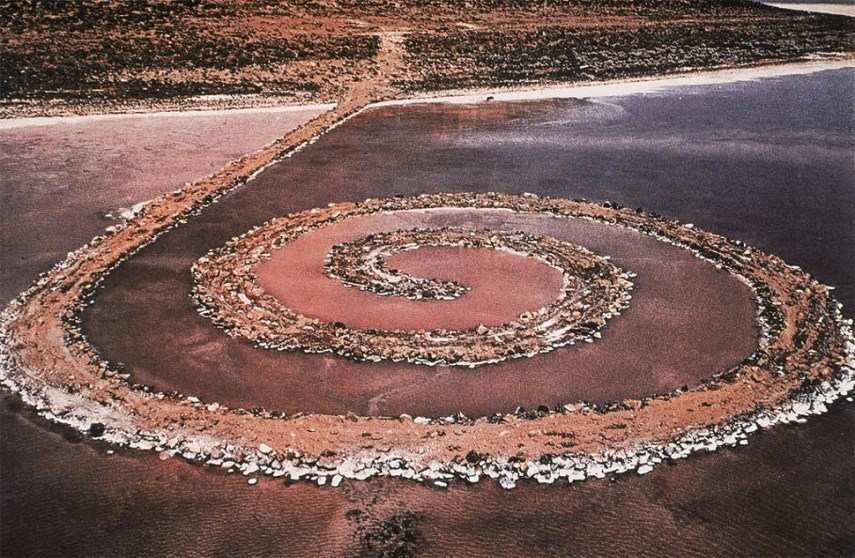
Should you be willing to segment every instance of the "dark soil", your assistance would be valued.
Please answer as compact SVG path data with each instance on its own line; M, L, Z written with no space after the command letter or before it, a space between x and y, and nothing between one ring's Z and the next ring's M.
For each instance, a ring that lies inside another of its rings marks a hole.
M406 34L407 66L397 77L398 86L409 92L481 85L507 85L633 77L700 68L742 65L853 50L853 25L847 17L798 14L745 1L621 0L590 1L484 0L463 3L450 0L371 0L367 2L189 0L170 2L163 0L100 2L93 0L66 2L39 0L28 2L0 1L0 116L188 106L199 95L254 95L246 104L272 99L298 101L335 99L350 82L376 72L374 59L382 33Z

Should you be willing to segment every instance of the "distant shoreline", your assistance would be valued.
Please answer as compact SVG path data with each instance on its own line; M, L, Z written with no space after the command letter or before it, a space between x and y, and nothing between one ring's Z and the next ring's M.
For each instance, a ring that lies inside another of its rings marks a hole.
M321 3L311 9L268 13L263 4L222 0L214 13L190 3L164 3L159 11L141 12L124 3L96 3L82 8L75 3L48 3L37 9L15 2L0 27L6 40L0 49L6 67L0 79L0 119L137 112L220 110L334 102L354 84L375 76L384 42L398 42L400 62L381 100L410 96L436 96L445 91L475 88L519 89L601 83L612 80L638 80L690 72L839 58L853 55L852 22L840 16L784 10L757 2L674 2L603 0L591 4L521 0L505 4L482 0L464 5L450 0L407 4L384 0L357 4Z
M848 55L844 58L767 64L706 70L627 80L621 79L588 83L583 82L515 88L509 87L494 87L441 91L373 103L368 108L414 104L444 103L465 104L492 101L517 101L547 99L607 97L639 93L648 93L675 86L704 85L728 83L774 77L805 74L834 69L855 68L855 57ZM331 109L336 103L290 103L271 106L263 103L259 106L252 106L252 96L233 96L226 100L230 103L250 102L245 106L230 107L203 106L187 110L162 108L149 110L132 110L116 112L48 116L24 116L0 119L0 131L24 127L74 123L109 119L174 116L179 117L210 116L220 114L274 113L316 109Z
M834 3L830 2L826 3L790 3L764 2L764 4L778 8L799 11L837 15L843 15L851 17L855 17L855 4Z
M707 85L745 81L775 77L807 74L822 71L855 67L855 57L848 55L843 59L788 62L704 70L628 80L622 79L588 83L582 82L551 85L529 88L482 88L436 92L426 95L373 103L370 107L431 103L467 104L488 101L516 101L546 99L608 97L640 93L650 93L674 86Z

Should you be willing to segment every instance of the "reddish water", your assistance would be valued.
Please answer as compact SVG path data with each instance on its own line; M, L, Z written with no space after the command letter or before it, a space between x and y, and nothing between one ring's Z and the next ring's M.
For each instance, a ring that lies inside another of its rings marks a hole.
M90 119L44 126L34 126L0 131L0 300L11 299L29 286L35 272L45 271L54 263L102 231L110 223L102 217L104 213L135 204L180 187L186 182L214 172L227 162L270 142L290 128L298 126L318 114L317 110L185 116L181 117L142 115L104 120Z
M411 483L381 480L343 485L340 490L262 481L252 488L239 478L134 451L105 456L106 447L83 442L32 417L13 397L5 397L0 418L0 555L45 556L377 555L385 547L373 532L405 513L414 518L407 530L421 556L567 555L656 556L851 556L855 550L855 405L845 403L803 425L780 427L753 437L748 447L695 456L673 467L661 467L646 475L560 486L523 485L508 493L489 483L440 491ZM741 84L685 89L661 94L608 100L619 114L606 121L581 118L574 107L555 103L515 107L513 123L481 116L477 107L412 107L361 115L288 163L271 168L267 185L285 194L296 188L294 210L350 199L412 191L468 189L514 183L522 189L564 196L610 199L683 218L782 256L836 287L851 316L855 253L855 178L851 158L853 79L847 71ZM85 175L75 188L45 197L24 186L14 194L32 207L30 233L17 232L13 241L27 247L26 257L0 248L0 266L23 285L64 251L80 246L102 222L77 210L88 198ZM163 257L160 273L182 275L181 268L203 253L207 241L223 242L237 232L207 215L197 252L180 261ZM14 166L13 182L63 188L76 167L71 159L64 170L43 174L38 164ZM114 205L124 205L130 186L121 180L110 183L106 173ZM1 195L4 235L18 213ZM126 153L128 164L165 152ZM0 150L14 158L29 147ZM59 160L71 152L47 148ZM13 290L4 274L4 292Z
M435 314L397 313L400 308L420 310L420 302L384 297L346 287L322 274L323 256L332 243L372 230L393 230L406 224L436 227L448 225L501 230L521 230L554 236L612 256L614 264L637 273L631 307L611 322L596 343L569 347L545 355L471 369L420 366L403 363L365 364L334 356L258 350L242 339L229 338L196 312L189 295L191 259L181 255L200 252L200 244L218 246L206 234L210 221L199 220L166 235L153 246L130 259L110 277L86 316L87 335L108 359L127 363L136 381L233 406L252 407L258 405L291 413L304 412L443 416L460 411L472 417L545 404L551 406L580 400L605 401L642 397L697 383L741 361L755 347L754 312L749 291L736 279L685 251L627 229L586 221L517 214L501 211L461 211L454 210L394 214L373 216L306 234L295 246L282 248L271 262L276 268L262 268L262 279L290 307L334 321L337 313L364 326L384 327L386 317L398 326L453 324L473 325L490 316L474 313L486 310L503 319L535 304L525 297L503 314L502 305L519 292L551 301L556 290L537 291L524 282L514 283L473 267L468 271L475 280L492 282L492 289L505 293L499 298L465 296L455 301L428 303ZM221 226L231 219L245 219L246 207L268 208L284 199L280 188L259 187L238 191L205 213ZM457 310L464 305L472 316Z
M368 234L406 228L415 228L430 218L422 212L399 212L380 216L354 217L337 224L312 231L273 253L270 259L256 268L259 283L286 307L328 322L340 321L354 328L410 329L465 329L480 324L497 325L514 319L526 310L534 310L552 303L560 293L563 281L561 272L541 260L483 248L426 247L393 255L388 261L389 266L415 276L457 281L471 288L463 297L448 301L412 301L400 297L382 296L348 287L327 275L324 269L324 257L335 244L349 241Z
M853 404L799 426L780 428L753 438L750 447L698 455L674 467L664 466L645 476L547 486L527 482L510 492L490 483L439 490L406 481L345 482L337 489L262 479L256 487L247 486L246 479L174 460L163 462L151 453L128 451L109 456L104 445L76 442L67 432L52 428L6 400L0 409L0 439L2 443L2 556L228 556L239 555L290 556L377 556L398 546L367 535L403 516L414 518L406 532L419 556L634 556L851 556L855 462L851 459L855 419Z

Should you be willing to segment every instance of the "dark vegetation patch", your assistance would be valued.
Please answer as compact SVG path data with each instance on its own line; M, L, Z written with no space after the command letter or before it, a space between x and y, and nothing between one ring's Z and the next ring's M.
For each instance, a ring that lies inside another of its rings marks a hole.
M847 52L853 49L853 25L846 19L804 17L776 22L774 26L736 22L685 23L632 28L588 28L546 27L535 30L511 31L479 31L451 33L441 37L427 33L413 34L406 42L411 67L418 69L416 79L400 83L404 88L412 91L476 86L565 81L580 81L635 77L709 67L744 65L772 59L794 59L821 52Z
M406 68L394 78L400 87L408 92L483 85L505 85L634 77L681 70L795 59L819 53L852 51L853 25L848 17L797 14L742 0L340 0L174 0L0 0L0 115L14 113L15 103L38 107L40 100L81 105L184 99L200 95L268 95L303 101L328 101L337 98L349 82L371 74L380 42L379 33L392 32L405 34Z

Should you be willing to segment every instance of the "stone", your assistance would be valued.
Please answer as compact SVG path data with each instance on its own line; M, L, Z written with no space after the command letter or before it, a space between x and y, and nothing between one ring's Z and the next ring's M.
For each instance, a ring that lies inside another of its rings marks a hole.
M510 490L516 487L516 482L512 479L508 477L502 477L498 480L501 487L507 490Z
M102 436L105 432L106 428L104 424L99 422L92 422L89 427L89 434L93 437L97 438Z
M645 464L638 467L637 472L640 475L644 475L652 471L653 467L649 464Z
M474 450L470 450L466 455L465 459L469 463L473 464L477 463L481 460L481 456L478 452Z

